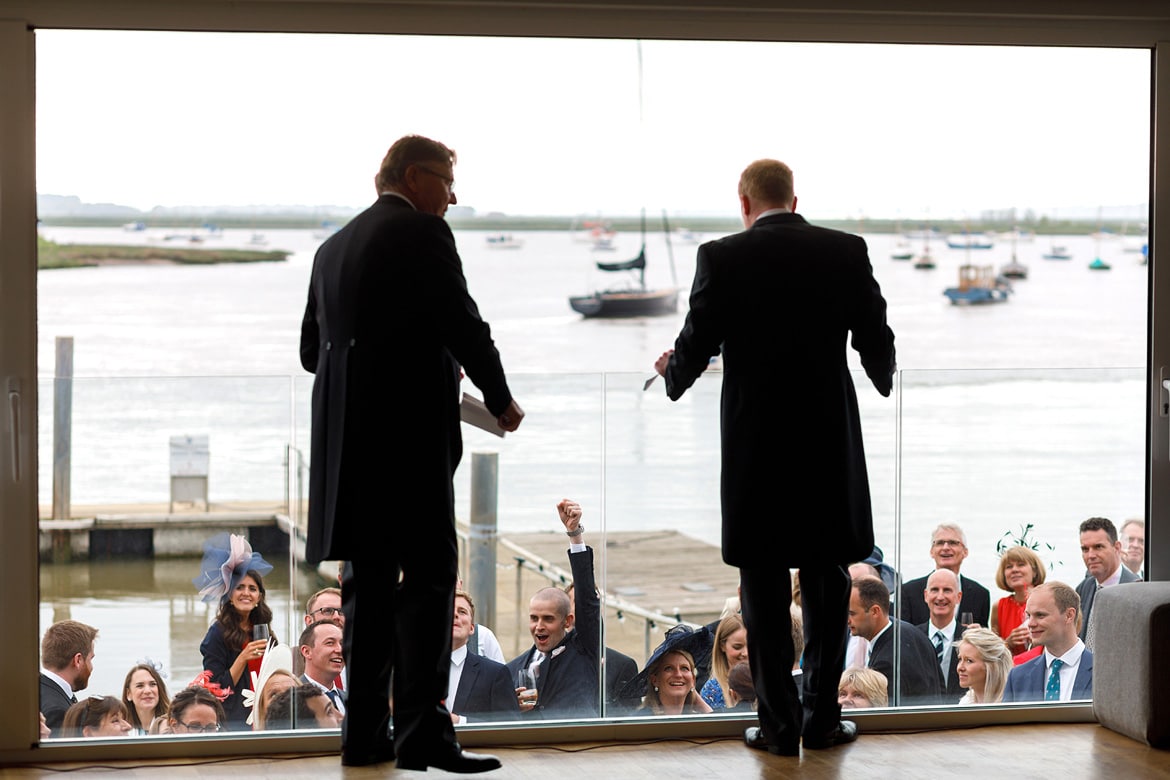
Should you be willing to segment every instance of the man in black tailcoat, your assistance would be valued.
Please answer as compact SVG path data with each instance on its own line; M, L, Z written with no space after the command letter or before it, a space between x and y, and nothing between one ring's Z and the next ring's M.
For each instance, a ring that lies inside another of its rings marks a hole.
M497 759L463 752L456 741L449 713L440 701L446 696L457 563L452 477L462 453L459 410L461 367L483 392L486 405L504 430L515 431L524 414L511 396L490 331L468 291L452 233L442 216L456 200L453 192L455 153L442 144L420 136L405 136L391 146L375 178L379 199L324 243L315 257L301 337L301 364L316 375L313 389L309 521L306 560L347 560L342 590L349 694L342 744L342 764L365 765L397 758L400 768L481 771L500 766ZM393 670L394 740L388 736L390 681Z
M888 397L895 367L894 337L885 320L886 305L872 272L862 238L810 225L796 213L791 169L776 160L759 160L747 166L739 181L739 204L746 231L700 246L687 320L673 348L655 362L671 400L680 398L720 350L723 356L722 431L722 553L726 563L740 568L742 609L748 632L750 666L759 696L760 725L744 733L749 745L784 755L797 755L800 746L822 749L853 740L856 724L841 721L836 689L844 663L850 582L845 566L871 555L874 543L869 492L858 408L845 350L849 335L875 388ZM803 713L792 676L794 653L790 630L790 589L775 573L789 567L799 568L807 647L804 654Z

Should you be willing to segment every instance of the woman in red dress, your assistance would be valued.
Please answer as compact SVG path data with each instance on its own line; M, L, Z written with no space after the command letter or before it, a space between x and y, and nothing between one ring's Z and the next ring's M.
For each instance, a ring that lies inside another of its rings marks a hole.
M1000 599L991 616L991 629L1003 638L1013 656L1013 662L1017 665L1034 657L1041 652L1041 648L1032 648L1030 634L1025 622L1025 609L1027 600L1033 588L1044 582L1046 577L1046 570L1038 555L1028 547L1014 546L1002 554L996 573L996 585L1011 594Z

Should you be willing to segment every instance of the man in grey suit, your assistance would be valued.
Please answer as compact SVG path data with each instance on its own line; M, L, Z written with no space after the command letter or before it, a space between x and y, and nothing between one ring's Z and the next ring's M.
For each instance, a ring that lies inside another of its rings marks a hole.
M399 768L419 770L431 766L457 773L497 769L499 760L462 752L442 700L446 697L457 560L452 477L463 453L460 426L460 366L483 393L485 404L504 431L515 431L525 414L512 398L491 333L469 292L451 229L442 218L454 197L454 152L443 144L421 136L406 136L393 143L374 179L379 199L326 241L315 255L301 334L302 367L314 373L306 562L344 560L342 600L349 697L342 736L342 764L353 766L385 762L397 756ZM407 512L387 506L387 496L411 497ZM388 734L392 678L394 741ZM410 353L410 369L403 372L402 355Z
M705 370L711 357L722 352L721 467L722 549L724 562L740 569L742 614L747 627L750 666L758 695L759 725L744 732L747 744L780 755L798 755L800 746L825 749L856 739L856 724L842 720L836 692L844 663L850 583L845 567L872 554L874 545L870 497L856 393L845 354L850 337L868 377L882 396L890 395L895 367L894 335L886 323L886 304L871 269L864 240L856 236L811 225L797 214L792 170L780 161L764 159L751 163L739 177L738 200L745 231L700 246L687 319L673 347L654 363L672 400L677 400ZM776 571L799 568L805 634L803 709L791 674L795 658L790 626L790 588L776 588Z
M1044 647L1043 654L1012 669L1006 683L1003 698L1004 702L1021 701L1066 701L1092 698L1093 654L1076 635L1080 600L1076 592L1064 583L1050 581L1036 587L1029 596L1026 607L1027 624L1031 633L1033 644Z
M1092 651L1094 643L1094 628L1091 623L1091 615L1096 593L1101 588L1113 585L1141 581L1139 577L1122 564L1122 547L1114 524L1108 518L1094 517L1086 520L1080 526L1080 541L1082 557L1087 569L1087 576L1077 587L1083 618L1079 636Z

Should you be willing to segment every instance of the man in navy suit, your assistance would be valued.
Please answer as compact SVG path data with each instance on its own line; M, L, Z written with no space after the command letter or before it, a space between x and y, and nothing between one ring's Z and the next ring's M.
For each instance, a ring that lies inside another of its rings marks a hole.
M454 197L454 152L445 145L421 136L405 136L391 146L375 178L379 199L322 244L314 260L300 343L302 366L316 375L313 388L307 561L347 560L342 587L349 697L342 737L342 764L364 766L397 758L399 768L474 772L498 768L499 759L463 753L442 700L446 697L457 560L452 477L463 453L460 426L460 366L483 392L484 403L506 432L517 429L524 414L512 397L490 332L468 290L451 229L442 218ZM410 497L409 510L387 511L387 496ZM388 735L392 678L394 739Z
M943 679L942 694L942 703L955 704L963 695L963 689L959 683L957 669L958 660L957 649L965 628L956 619L960 603L965 604L958 577L950 569L938 569L928 577L924 595L924 600L930 612L930 618L925 622L916 624L916 628L926 635L935 649Z
M1079 527L1081 551L1088 575L1076 588L1081 601L1082 624L1078 635L1092 651L1094 635L1091 624L1091 618L1096 592L1103 587L1141 581L1139 576L1123 565L1122 547L1115 525L1108 518L1094 517L1083 522Z
M1066 701L1092 698L1093 655L1077 635L1080 599L1076 591L1064 583L1049 581L1036 587L1029 596L1026 606L1026 617L1033 644L1044 647L1043 654L1012 669L1007 679L1003 701Z
M343 629L331 620L320 620L312 623L304 629L299 638L298 650L304 662L303 682L312 684L321 689L328 697L336 710L344 717L346 711L346 694L336 687L336 681L344 668L343 641Z
M74 692L86 689L93 670L94 643L99 630L78 621L64 620L53 624L47 629L42 640L41 652L43 667L39 677L40 711L44 716L46 725L55 733L59 733L66 710L77 701Z
M836 693L845 657L850 581L845 567L872 554L874 546L872 513L856 393L845 354L850 338L868 377L881 395L890 395L895 364L894 335L886 323L886 304L874 276L862 238L809 224L797 213L792 170L782 162L764 159L751 163L740 176L737 196L745 231L700 246L687 319L673 347L654 363L672 400L677 400L705 370L711 357L722 352L721 455L722 554L725 562L740 569L742 614L747 628L750 667L757 691L760 725L744 732L747 744L777 754L795 756L801 747L827 748L856 739L856 724L842 720ZM791 674L794 662L788 587L777 588L776 572L799 568L806 644L803 667L803 707Z
M458 589L455 596L450 677L446 702L454 723L465 723L470 721L507 720L517 719L520 713L512 678L507 668L502 664L478 654L469 652L468 642L476 629L474 604L470 595Z
M507 663L511 679L519 681L522 669L531 672L535 680L535 690L529 685L517 685L516 694L521 713L530 718L596 717L599 713L600 625L600 601L593 572L593 551L584 542L585 525L581 524L582 510L576 502L566 499L557 504L559 516L570 542L569 558L574 584L575 609L567 594L559 588L549 587L539 590L530 600L530 631L534 643L530 649Z

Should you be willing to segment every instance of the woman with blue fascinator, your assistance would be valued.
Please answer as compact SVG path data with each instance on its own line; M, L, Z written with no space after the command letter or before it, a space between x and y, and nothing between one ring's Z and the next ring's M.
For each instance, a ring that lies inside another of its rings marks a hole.
M200 646L204 670L210 673L210 682L231 691L222 702L227 721L226 728L236 730L247 730L243 689L250 685L251 673L258 674L265 651L275 636L254 639L253 627L271 624L272 612L265 602L265 590L262 577L274 568L250 547L245 537L224 533L209 539L204 545L204 556L200 576L192 581L205 603L219 602L219 609Z

